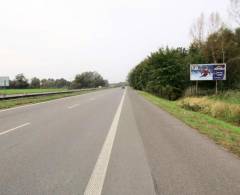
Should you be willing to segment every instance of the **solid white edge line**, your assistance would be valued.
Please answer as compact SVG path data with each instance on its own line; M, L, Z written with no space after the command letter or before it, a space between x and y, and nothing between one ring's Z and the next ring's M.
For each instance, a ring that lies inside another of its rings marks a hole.
M1 132L0 131L0 136L11 132L23 127L30 125L29 121L28 123L23 124L14 128Z
M85 190L84 195L101 195L102 190L107 170L111 154L112 149L114 142L117 130L120 117L126 93L126 88L125 90L120 103L116 112L109 131L106 138L94 168L92 173Z

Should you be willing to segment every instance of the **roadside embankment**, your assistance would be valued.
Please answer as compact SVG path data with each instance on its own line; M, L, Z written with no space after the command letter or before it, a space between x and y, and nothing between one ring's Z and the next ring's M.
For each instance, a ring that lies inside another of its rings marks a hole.
M234 112L229 109L236 108L236 114L238 114L238 108L236 103L236 107L228 105L227 112L226 110L224 115L220 113L223 112L222 107L227 106L220 102L224 105L218 105L221 103L211 104L212 102L205 103L202 99L193 101L191 103L190 109L184 109L183 103L189 106L190 102L188 101L191 99L176 101L171 101L157 97L146 92L138 91L142 96L154 104L165 110L191 127L197 130L201 133L207 136L230 151L234 153L240 157L240 127L239 125L227 122L219 118L215 118L203 112L194 111L194 109L200 110L194 107L199 104L199 101L203 104L207 104L209 108L207 109L210 113L212 108L213 114L217 114L218 116L225 117L226 112L228 114ZM235 115L234 120L236 120ZM231 121L233 119L230 117Z

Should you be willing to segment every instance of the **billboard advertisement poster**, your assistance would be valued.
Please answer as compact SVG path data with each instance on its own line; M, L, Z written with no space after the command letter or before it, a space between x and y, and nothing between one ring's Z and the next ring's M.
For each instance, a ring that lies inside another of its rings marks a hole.
M206 80L204 81L215 80L226 80L226 64L191 64L190 67L190 80L195 81L201 81Z

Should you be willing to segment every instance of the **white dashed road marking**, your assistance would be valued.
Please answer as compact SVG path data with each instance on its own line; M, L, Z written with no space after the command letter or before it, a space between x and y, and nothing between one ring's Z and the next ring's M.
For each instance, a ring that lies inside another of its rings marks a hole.
M0 131L0 136L6 134L7 134L20 128L30 125L29 121L28 123L23 124L14 128L1 132Z
M74 108L80 105L78 104L74 104L74 105L67 107L70 109Z

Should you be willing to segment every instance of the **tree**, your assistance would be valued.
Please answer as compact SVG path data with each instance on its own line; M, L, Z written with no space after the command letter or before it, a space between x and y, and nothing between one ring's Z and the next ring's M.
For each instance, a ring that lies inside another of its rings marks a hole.
M219 13L215 12L217 13L212 13L209 18L209 22L208 39L208 45L211 50L211 52L212 58L214 63L217 63L217 56L219 51L218 50L218 45L216 44L219 44L217 38L217 33L219 30L223 25L223 24L220 17ZM223 47L222 44L221 46Z
M240 0L230 0L230 7L229 12L230 16L234 19L237 24L240 25Z
M49 79L42 79L41 82L41 87L44 88L55 88L56 87L55 82L55 80L51 78L47 78Z
M193 43L195 46L202 47L203 44L205 39L205 18L203 12L200 16L192 26L190 30L190 34L193 40Z
M40 79L39 79L36 77L35 77L31 79L31 82L30 87L33 88L40 88Z
M109 83L108 80L104 80L104 85L102 86L106 87L109 87Z
M42 79L40 83L41 88L47 88L47 79Z
M175 99L181 96L182 92L188 87L192 85L189 79L190 70L189 69L189 64L194 64L217 63L221 63L225 62L227 65L227 81L219 81L219 86L223 89L240 89L240 28L238 28L234 31L226 27L223 23L218 13L212 13L209 18L207 25L205 25L204 15L202 14L191 28L190 32L193 39L188 49L182 48L162 48L155 52L154 52L131 70L128 76L128 83L134 88L140 90L144 90L159 96L170 99ZM200 82L200 87L214 87L214 82L210 81ZM205 32L206 26L208 26L208 30Z
M214 12L212 13L211 13L209 17L208 30L208 35L212 34L218 31L223 25L222 19L221 18L218 12Z
M55 82L55 87L60 88L66 88L70 86L70 82L63 78L59 79L56 79Z
M107 81L103 79L103 78L99 73L95 72L84 72L84 73L76 75L76 76L73 82L73 88L95 88L101 86L105 86L109 83Z
M14 84L16 88L27 88L29 85L27 78L22 74L17 74L19 75L16 75L14 82L16 84Z
M172 49L166 48L161 48L156 52L152 53L149 57L144 60L131 71L128 76L128 81L130 85L136 89L141 90L145 90L156 95L172 100L176 99L181 96L182 92L185 88L187 83L186 70L186 63L187 51L183 48Z

